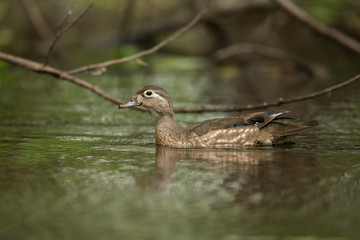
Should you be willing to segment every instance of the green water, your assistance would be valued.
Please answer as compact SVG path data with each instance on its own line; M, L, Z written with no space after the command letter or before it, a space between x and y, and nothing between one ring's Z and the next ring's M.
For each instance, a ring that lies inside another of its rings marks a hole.
M186 150L156 147L153 134L154 122L151 115L133 110L122 110L83 89L66 82L15 68L1 71L0 122L0 239L250 239L360 239L360 100L358 83L315 101L297 103L282 108L291 109L306 119L317 119L321 123L319 127L294 139L298 144L269 148L226 150ZM116 96L125 99L133 95L140 86L151 84L161 85L168 90L173 99L175 107L220 106L236 98L240 105L248 104L233 87L233 82L224 83L222 89L217 88L218 83L207 74L192 73L178 74L165 73L153 75L139 73L127 76L106 75L98 77L87 75L81 76ZM178 114L176 118L182 125L225 115L220 113L208 114Z

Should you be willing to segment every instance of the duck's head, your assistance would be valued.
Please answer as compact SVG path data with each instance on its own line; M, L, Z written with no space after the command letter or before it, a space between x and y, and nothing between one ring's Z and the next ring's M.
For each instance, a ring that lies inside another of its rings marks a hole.
M126 103L119 105L119 109L136 107L138 106L142 106L149 110L157 119L163 116L169 116L174 117L174 112L171 100L167 92L163 88L156 86L146 86L139 89L135 95Z

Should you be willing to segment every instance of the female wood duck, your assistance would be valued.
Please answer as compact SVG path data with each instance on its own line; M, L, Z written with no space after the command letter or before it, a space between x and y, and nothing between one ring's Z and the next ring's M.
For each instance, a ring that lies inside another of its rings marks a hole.
M140 89L127 103L119 105L119 109L142 106L149 110L156 119L156 144L161 145L183 148L230 148L252 146L274 145L282 142L286 136L292 135L309 129L317 125L318 121L300 122L287 124L274 121L281 119L293 119L283 115L289 111L258 112L236 117L220 118L208 120L192 125L186 128L179 125L174 118L175 114L171 100L168 94L163 88L156 86L147 86Z

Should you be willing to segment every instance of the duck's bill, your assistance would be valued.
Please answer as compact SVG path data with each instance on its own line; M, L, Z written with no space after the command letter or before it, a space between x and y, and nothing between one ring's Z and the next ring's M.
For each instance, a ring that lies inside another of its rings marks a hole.
M119 109L128 108L136 107L142 105L140 104L142 103L138 102L137 97L133 97L135 98L131 98L127 103L121 104L119 105Z

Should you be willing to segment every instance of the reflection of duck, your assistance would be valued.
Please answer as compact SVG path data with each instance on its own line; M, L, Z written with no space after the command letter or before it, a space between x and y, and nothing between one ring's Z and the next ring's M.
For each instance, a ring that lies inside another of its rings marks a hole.
M162 145L185 148L226 148L261 145L271 145L279 143L287 136L295 134L309 129L317 125L317 121L291 123L287 124L276 122L276 120L283 119L292 119L283 115L289 111L259 112L237 117L212 119L184 128L179 125L174 119L174 110L169 96L165 90L159 87L152 86L141 88L128 103L119 105L119 108L126 108L135 107L140 105L148 109L156 118L156 141L158 145Z
M226 188L234 183L240 184L239 189L233 189L236 200L245 203L249 206L261 204L277 204L281 205L284 201L291 201L291 203L296 205L302 202L303 197L302 193L304 186L303 181L304 175L310 167L314 165L314 160L311 154L307 153L303 153L299 154L294 152L278 150L276 151L270 151L262 149L255 149L247 151L237 150L205 149L182 149L163 146L158 146L156 150L156 163L157 169L156 180L159 187L171 180L171 176L176 170L177 163L180 161L199 161L206 162L206 169L216 171L220 171L224 170L229 174L223 180L222 188ZM264 199L264 195L271 196L271 199ZM316 179L312 179L307 176L310 181L316 181Z
M222 166L226 167L230 165L233 170L233 168L245 170L249 170L251 168L256 168L260 165L264 165L273 162L278 161L283 159L284 152L281 152L258 150L255 149L250 151L234 150L210 149L185 149L175 148L164 146L158 146L156 150L156 165L158 170L162 171L166 171L173 172L175 168L176 163L181 160L195 160L209 163L217 167Z
M220 165L218 164L227 165L235 164L241 166L259 165L263 161L271 161L274 154L274 152L264 151L248 151L232 150L210 149L185 149L175 148L164 146L158 146L156 152L156 162L158 168L166 168L173 169L176 163L180 160L197 160L207 162L213 164Z

